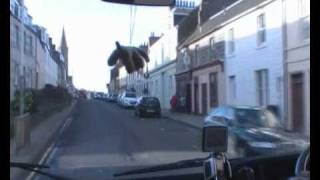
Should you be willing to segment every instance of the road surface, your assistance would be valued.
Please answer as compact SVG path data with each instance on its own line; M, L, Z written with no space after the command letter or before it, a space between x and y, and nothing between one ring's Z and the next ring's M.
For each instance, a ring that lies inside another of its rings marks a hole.
M207 156L207 154L201 152L201 131L176 121L163 118L139 118L134 116L134 110L124 109L112 103L105 102L98 100L81 100L76 106L69 125L61 135L54 149L46 162L50 167L49 172L58 175L75 179L112 179L113 173L141 167L154 165ZM34 179L48 179L43 176L38 176Z

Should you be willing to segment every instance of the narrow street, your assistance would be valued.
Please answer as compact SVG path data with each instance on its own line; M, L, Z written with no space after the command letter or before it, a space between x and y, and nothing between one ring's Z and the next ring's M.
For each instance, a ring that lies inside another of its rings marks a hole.
M143 118L135 117L134 110L124 109L114 104L96 100L81 100L77 105L70 124L61 136L57 144L46 163L50 165L50 172L57 175L61 175L65 177L72 177L72 179L108 179L112 178L113 173L129 169L135 169L141 166L148 166L207 156L207 154L201 152L201 131L190 127L178 122L164 118ZM43 175L35 179L46 179Z

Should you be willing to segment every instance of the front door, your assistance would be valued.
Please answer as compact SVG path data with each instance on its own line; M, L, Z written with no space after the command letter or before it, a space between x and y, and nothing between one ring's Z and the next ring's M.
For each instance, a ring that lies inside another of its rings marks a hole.
M216 107L218 104L218 81L217 74L215 71L214 73L210 73L209 77L210 83L210 92L209 90L210 94L210 107Z
M198 79L199 78L195 77L194 84L194 101L195 113L198 114L199 113L198 104Z
M301 73L297 74L295 74L291 75L291 86L292 94L291 99L292 97L291 111L293 127L293 130L297 132L303 132L304 124L303 126L304 114L304 107L303 88L303 74Z
M202 112L203 114L207 114L207 85L206 83L202 83Z
M191 103L191 85L188 83L186 87L186 110L189 114L191 111L191 106L192 108Z

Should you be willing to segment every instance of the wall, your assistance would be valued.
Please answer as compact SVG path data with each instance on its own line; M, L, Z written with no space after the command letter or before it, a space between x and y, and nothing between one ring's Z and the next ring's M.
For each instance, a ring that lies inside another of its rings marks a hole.
M202 70L194 71L192 74L193 79L192 80L192 90L191 94L192 98L192 102L195 102L194 91L194 78L198 76L198 108L200 113L204 112L202 105L202 86L201 88L202 83L206 83L207 85L207 113L208 111L213 108L210 106L210 87L209 74L213 72L217 72L218 78L218 104L223 105L225 102L225 76L222 70L221 66L209 66L209 67L201 69ZM192 103L192 112L195 112L195 103Z
M161 108L168 109L170 109L170 102L171 98L175 93L176 87L175 80L175 76L176 68L175 70L176 63L174 62L175 63L171 63L167 66L168 65L163 66L157 70L157 71L150 74L150 77L148 81L149 83L150 96L154 96L159 98L161 104Z
M288 121L286 124L289 129L293 128L292 127L292 111L291 106L292 100L290 75L297 72L302 72L304 75L304 108L305 106L304 115L304 133L309 136L310 132L310 38L304 38L302 28L302 17L310 17L310 1L306 0L285 0L284 3L285 8L286 34L286 40L287 49L286 54L287 56L285 60L287 62L288 76L288 113ZM303 13L301 4L302 2L307 3L305 11Z
M257 106L255 71L262 69L268 69L269 73L269 104L279 105L282 111L283 109L283 101L282 96L283 86L283 68L282 59L283 61L282 52L283 49L282 44L282 31L281 27L282 23L282 8L280 0L276 0L232 22L223 27L226 35L229 28L234 28L235 47L235 51L233 55L228 55L226 50L226 81L230 75L235 75L236 79L236 104L241 105L250 105ZM262 13L265 13L266 33L266 43L261 46L257 47L257 16ZM227 102L230 103L230 98L227 94ZM226 84L227 92L229 92L228 82Z
M12 99L15 91L18 89L19 82L18 77L20 73L23 73L23 68L25 68L25 73L24 75L26 88L36 88L36 74L37 70L36 57L36 47L35 43L36 37L35 33L29 28L23 24L20 20L10 14L10 71L10 99ZM24 52L24 32L26 33L26 37L31 37L32 44L30 53ZM16 25L19 29L19 38L18 47L14 44L16 32L15 27Z

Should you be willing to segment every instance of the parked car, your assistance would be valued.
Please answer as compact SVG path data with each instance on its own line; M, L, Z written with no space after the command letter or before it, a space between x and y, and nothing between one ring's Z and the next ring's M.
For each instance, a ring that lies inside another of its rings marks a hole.
M123 94L124 93L120 93L119 95L118 93L117 99L118 100L116 100L118 105L121 106L121 101Z
M123 93L120 99L120 105L123 107L128 108L132 108L136 105L137 101L137 97L135 93L133 92L127 92L127 91Z
M220 125L227 126L229 131L228 148L231 156L254 156L272 153L273 154L287 152L289 149L295 151L300 152L309 145L308 138L296 133L290 132L285 129L276 117L272 112L263 108L244 106L231 106L225 105L214 109L210 112L208 114L204 121L205 125Z
M138 116L152 115L156 115L158 117L162 116L161 115L161 108L159 99L156 97L140 97L137 102L136 106L135 107L135 115Z
M111 94L110 101L111 102L117 102L117 100L118 94Z

